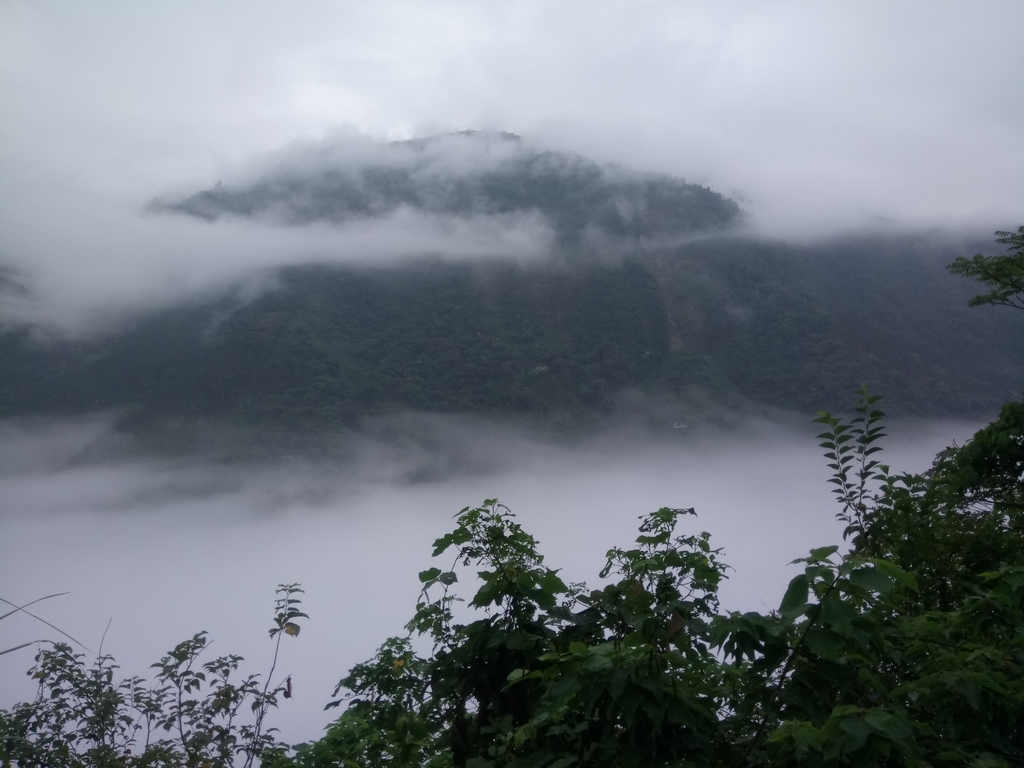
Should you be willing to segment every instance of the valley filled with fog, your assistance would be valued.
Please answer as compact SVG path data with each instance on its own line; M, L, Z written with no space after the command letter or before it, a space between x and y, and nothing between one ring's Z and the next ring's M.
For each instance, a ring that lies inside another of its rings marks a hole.
M125 675L147 675L148 665L193 633L207 629L214 641L207 655L242 653L248 672L266 672L273 651L267 635L276 584L302 582L308 619L298 639L285 638L276 676L292 675L295 694L272 718L287 742L316 738L332 716L322 711L338 679L391 635L401 635L416 606L419 572L431 566L431 542L451 529L456 512L494 497L509 506L565 580L596 582L607 549L633 542L638 517L662 506L695 507L699 517L685 519L686 529L709 530L732 570L721 591L724 609L766 611L776 606L794 570L786 565L813 547L841 542L841 528L810 417L790 415L714 428L709 426L654 432L621 426L574 438L543 436L520 427L458 417L414 417L402 432L391 428L350 438L345 450L250 462L135 456L121 445L119 458L96 459L115 443L108 419L88 418L71 423L8 421L0 425L0 508L5 530L0 542L0 578L6 599L23 602L57 592L70 592L31 609L93 650L113 654ZM894 422L884 457L895 469L924 470L937 450L971 435L978 425L965 422ZM33 684L25 674L33 651L28 648L7 655L0 666L1 707L32 696ZM0 626L4 647L36 639L63 640L55 631L25 616L13 616Z
M343 709L324 710L336 683L414 616L422 571L433 567L432 542L452 530L458 511L496 498L516 515L562 580L596 585L609 548L633 544L639 518L662 507L694 508L679 533L709 532L731 569L719 592L723 611L774 611L808 550L844 542L814 417L819 408L849 415L858 385L880 395L890 419L880 458L896 472L924 472L938 451L964 442L1024 391L1024 312L970 304L984 288L955 262L1002 251L1024 200L1024 113L1019 99L1024 5L1005 0L956 5L728 4L536 2L485 4L200 2L83 4L0 3L0 552L0 598L14 606L49 597L0 621L0 657L0 711L34 699L33 656L50 642L68 640L89 660L111 653L123 677L146 676L165 653L202 630L213 640L203 659L241 653L243 674L267 674L276 586L302 584L301 634L283 640L272 683L291 677L292 696L268 719L288 744L316 739ZM761 741L768 723L733 708ZM806 629L776 678L786 679Z

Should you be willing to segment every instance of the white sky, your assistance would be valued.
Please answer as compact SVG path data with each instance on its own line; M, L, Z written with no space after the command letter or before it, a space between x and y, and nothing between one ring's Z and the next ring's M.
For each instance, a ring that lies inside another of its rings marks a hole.
M154 195L208 187L229 169L297 139L325 137L340 131L394 139L469 128L510 130L538 144L647 170L669 172L737 198L767 234L800 237L871 226L967 227L985 232L1018 226L1024 212L1024 51L1024 4L1017 2L697 3L667 2L238 2L99 3L2 0L0 15L0 260L24 270L52 319L69 324L127 307L146 306L235 279L243 268L295 261L328 249L366 249L365 240L312 243L243 228L212 228L140 217L139 208Z

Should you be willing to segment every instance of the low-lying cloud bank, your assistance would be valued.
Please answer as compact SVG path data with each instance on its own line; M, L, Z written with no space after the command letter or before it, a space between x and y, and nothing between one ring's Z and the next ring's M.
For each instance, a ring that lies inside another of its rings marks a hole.
M26 227L25 220L7 239L3 253L10 254L8 280L18 291L0 289L0 322L34 324L62 335L77 336L108 332L121 326L125 320L156 310L234 290L253 296L273 283L273 273L282 266L314 263L386 264L421 255L454 259L481 258L534 259L548 253L552 235L546 221L531 213L443 217L402 207L382 218L356 221L341 229L321 223L294 229L257 221L227 221L211 226L208 222L97 208L87 199L77 199L63 207L61 228L48 227L47 217L36 217L36 227Z
M700 516L689 525L710 531L734 569L722 592L727 609L763 609L776 605L791 574L784 565L814 546L839 542L841 532L813 428L767 421L751 422L730 431L673 432L669 435L614 429L571 444L480 420L428 418L404 435L387 428L354 444L344 460L328 457L222 464L190 458L89 461L90 447L110 437L106 420L0 425L0 509L5 534L0 541L0 579L6 600L23 601L70 589L70 595L37 606L37 612L96 651L108 619L113 619L103 647L120 661L125 674L139 674L177 642L204 628L215 638L212 653L242 652L258 670L266 667L271 650L264 634L275 584L302 581L311 618L297 641L288 643L280 670L293 676L296 694L277 719L286 740L313 739L329 718L321 711L335 682L353 664L368 657L384 637L401 632L415 605L418 572L430 566L430 542L450 529L455 512L495 496L512 508L526 529L538 537L549 565L564 569L563 578L594 581L607 548L632 542L638 517L662 506L695 507ZM937 450L972 433L975 425L945 422L895 426L886 457L897 469L923 470ZM31 681L23 676L32 654L29 649L6 657L0 671L0 707L33 694ZM24 617L11 617L0 626L5 647L54 633Z
M9 276L0 286L0 321L33 323L72 336L108 331L126 317L245 285L250 293L268 284L266 277L279 267L305 263L386 264L416 256L468 259L536 260L572 244L593 256L602 251L703 235L738 223L739 207L716 193L665 175L643 174L600 165L576 155L543 151L511 134L467 132L404 142L383 142L343 132L318 141L300 141L235 166L208 190L167 192L145 205L111 189L98 195L87 180L70 177L54 188L45 188L23 167L25 186L0 209L0 262Z
M736 203L711 190L665 174L640 173L620 166L603 165L571 153L552 152L511 134L471 131L400 142L386 142L340 131L321 139L299 141L225 169L221 179L204 190L196 179L145 203L155 187L96 190L94 182L74 174L51 187L31 175L31 166L14 162L12 173L26 183L0 209L0 324L32 324L42 333L80 337L108 333L149 312L234 291L239 298L251 298L273 286L277 269L300 264L392 265L410 257L535 261L572 251L585 262L628 253L646 253L710 237L757 234L756 220L747 218ZM938 243L988 238L988 232L928 233ZM876 231L899 240L900 226L893 224Z

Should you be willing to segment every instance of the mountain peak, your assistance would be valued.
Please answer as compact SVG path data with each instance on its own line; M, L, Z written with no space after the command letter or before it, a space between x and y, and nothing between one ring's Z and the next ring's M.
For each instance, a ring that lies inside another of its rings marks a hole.
M236 182L227 181L177 201L151 203L154 210L213 221L226 217L264 220L290 227L322 222L340 225L357 220L384 219L404 208L434 216L462 218L484 216L539 213L548 220L562 242L572 242L585 233L620 239L661 238L724 230L739 221L740 209L734 202L713 191L668 175L635 173L617 166L601 165L577 154L535 149L515 133L469 130L395 142L369 144L337 139L296 145L276 153Z

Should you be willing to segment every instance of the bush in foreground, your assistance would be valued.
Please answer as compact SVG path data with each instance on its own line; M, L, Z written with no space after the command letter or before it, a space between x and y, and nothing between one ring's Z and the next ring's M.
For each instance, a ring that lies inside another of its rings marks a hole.
M707 533L679 532L694 510L663 508L643 518L635 545L609 550L599 589L563 582L510 511L494 500L459 513L455 530L434 542L434 553L449 565L421 572L422 593L407 636L387 640L373 659L356 666L338 686L343 712L319 741L288 748L262 722L288 689L253 677L234 680L240 659L232 655L200 664L206 636L201 633L171 651L158 665L153 685L134 677L116 684L109 656L88 665L65 644L41 650L32 674L41 684L38 699L0 714L0 763L21 766L221 766L259 762L275 768L345 766L529 767L612 766L1011 766L1024 762L1024 405L1015 402L965 446L944 451L925 475L895 475L876 458L882 430L876 398L863 391L852 422L822 414L823 440L850 545L814 549L774 612L723 613L716 596L725 568ZM279 597L272 637L297 633L298 587L286 586ZM462 580L477 582L465 610L453 611ZM427 638L430 653L416 653L412 636Z
M692 519L693 510L662 509L644 518L634 547L610 550L599 590L562 582L509 511L493 500L459 515L457 529L435 542L435 556L450 556L454 565L422 572L423 595L408 629L431 639L432 653L418 656L408 638L393 638L342 681L348 707L323 738L274 763L278 766L527 766L565 768L572 766L919 765L1017 765L1024 759L1024 519L1022 492L1024 404L1014 404L964 448L942 453L928 475L894 475L873 457L882 434L874 398L864 393L851 424L823 414L824 441L852 548L844 555L836 545L812 550L773 613L722 614L715 594L725 568L706 534L678 534L677 526ZM460 624L453 618L454 589L464 571L476 572L480 586L468 600L478 619Z

